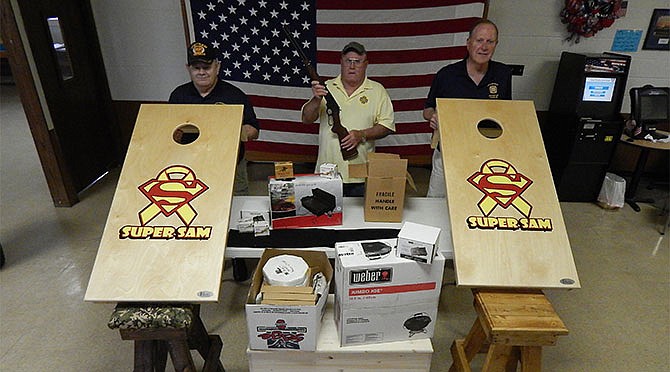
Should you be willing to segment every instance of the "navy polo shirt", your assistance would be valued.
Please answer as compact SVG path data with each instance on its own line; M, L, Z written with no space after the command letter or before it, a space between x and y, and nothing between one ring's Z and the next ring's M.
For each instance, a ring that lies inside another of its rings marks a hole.
M436 108L436 98L454 98L477 99L503 99L508 100L512 99L511 89L512 75L512 69L503 63L492 61L489 62L488 69L480 84L476 85L472 79L468 76L466 65L466 58L460 61L446 66L439 70L432 83L424 108Z
M176 87L170 95L168 102L175 104L216 104L220 103L229 104L241 104L244 106L242 123L251 125L260 131L260 127L253 108L248 98L244 92L235 86L222 80L218 80L212 91L204 97L201 96L192 81ZM240 147L238 160L242 159L244 155L244 147L240 142Z

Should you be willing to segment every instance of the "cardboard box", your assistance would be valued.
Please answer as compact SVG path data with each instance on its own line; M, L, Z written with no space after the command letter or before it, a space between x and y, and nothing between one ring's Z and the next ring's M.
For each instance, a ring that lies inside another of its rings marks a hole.
M335 319L340 337L341 346L407 340L433 337L445 260L439 251L431 264L423 264L396 256L397 238L365 241L336 243L335 292Z
M288 254L302 257L314 273L322 272L329 284L333 275L333 270L325 252L304 250L266 249L263 253L253 276L245 307L250 349L261 350L276 350L285 349L309 351L315 351L327 299L326 295L320 296L315 305L279 305L257 304L256 298L263 284L263 278L262 267L268 259L277 255Z
M259 201L245 201L240 211L240 215L237 224L237 229L242 233L254 233L254 236L268 236L270 232L270 214L266 204Z
M245 200L240 211L240 220L252 219L252 220L256 217L261 216L264 221L270 221L270 216L268 207L266 202L259 200Z
M343 198L342 178L339 174L333 178L327 178L314 174L299 174L294 179L286 180L278 180L271 176L268 187L270 198L270 214L272 229L323 226L334 226L342 224L343 212L342 206Z
M369 153L367 164L349 164L349 173L350 177L366 178L366 184L364 214L365 222L401 222L404 208L405 185L408 181L411 187L416 190L413 180L407 170L407 159L401 159L397 154L375 153Z
M335 178L339 174L338 171L337 165L332 163L324 163L319 166L319 175L322 177L331 178Z
M285 162L276 162L274 163L275 173L275 178L280 179L286 179L293 178L294 176L293 163L289 161Z
M423 263L432 263L434 255L438 248L438 240L441 229L436 227L410 222L405 222L402 227L398 235L397 252L398 256L403 258L410 259Z

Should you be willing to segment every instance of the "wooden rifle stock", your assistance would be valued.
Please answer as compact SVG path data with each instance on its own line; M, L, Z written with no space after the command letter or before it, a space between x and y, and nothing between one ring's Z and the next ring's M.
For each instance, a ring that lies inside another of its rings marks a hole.
M283 30L289 39L294 48L297 52L302 60L305 68L311 80L320 82L320 84L324 86L328 92L324 98L326 99L326 111L330 119L332 120L331 131L337 135L340 143L350 132L341 124L340 115L340 107L332 95L328 90L325 83L325 79L321 78L291 34L285 26L282 26ZM349 150L342 148L340 144L340 150L344 160L350 160L355 158L358 156L358 152L356 148Z

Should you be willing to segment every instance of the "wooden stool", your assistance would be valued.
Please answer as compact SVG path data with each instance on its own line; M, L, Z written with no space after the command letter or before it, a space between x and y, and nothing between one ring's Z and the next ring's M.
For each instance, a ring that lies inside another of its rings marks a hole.
M190 350L197 350L204 360L203 372L224 372L223 366L219 359L223 344L219 335L208 335L199 314L200 305L157 305L119 304L113 313L108 326L112 328L119 328L122 340L135 340L134 357L134 372L144 372L165 371L168 351L176 372L196 372Z
M470 363L476 354L488 350L481 372L516 371L520 361L521 372L541 371L541 346L555 345L558 336L568 334L568 330L555 312L550 302L540 290L490 290L473 290L475 307L478 316L465 339L455 340L450 350L454 361L449 371L471 372Z

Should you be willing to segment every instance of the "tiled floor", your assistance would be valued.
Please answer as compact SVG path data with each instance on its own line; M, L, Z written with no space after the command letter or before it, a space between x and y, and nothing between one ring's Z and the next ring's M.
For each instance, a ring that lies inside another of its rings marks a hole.
M118 176L118 170L81 195L81 202L71 208L54 208L14 86L2 85L0 89L0 239L7 261L0 273L0 371L132 371L133 344L129 341L122 341L118 333L107 328L106 323L114 305L85 303L83 298ZM627 206L618 211L606 211L591 203L561 203L582 286L579 290L546 292L570 331L570 335L560 338L556 346L544 348L543 365L545 371L653 372L670 370L670 247L667 238L659 234L661 220L657 206L643 205L639 214ZM234 282L227 261L219 303L202 306L203 320L210 331L221 335L224 341L222 360L228 372L247 371L246 332L243 305L249 282ZM446 371L451 362L449 347L454 339L463 337L469 330L475 315L469 290L454 287L454 272L449 263L445 274L435 338L432 371ZM265 181L270 169L267 164L251 164L252 194L266 193ZM418 196L425 192L428 169L411 168L419 186ZM667 189L655 194L667 199Z

